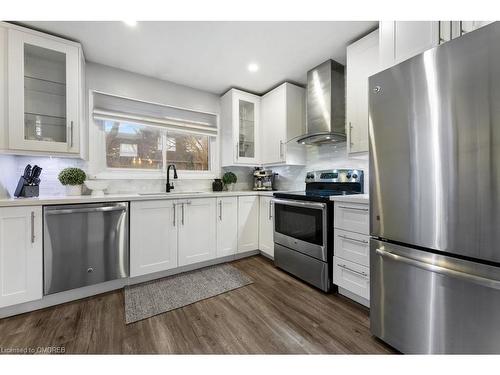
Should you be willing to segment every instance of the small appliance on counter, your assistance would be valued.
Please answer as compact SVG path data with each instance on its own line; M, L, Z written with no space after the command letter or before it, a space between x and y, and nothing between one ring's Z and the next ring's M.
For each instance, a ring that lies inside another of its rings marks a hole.
M273 170L265 169L260 167L256 167L253 173L254 179L254 183L253 190L262 191L270 191L275 190L275 177L279 174L271 172Z
M223 189L224 185L222 181L222 179L216 178L212 183L212 190L215 192L221 192Z
M42 168L36 165L32 167L29 163L25 168L23 174L20 178L14 194L15 197L22 197L26 198L31 197L38 197L39 193L40 175L42 171Z

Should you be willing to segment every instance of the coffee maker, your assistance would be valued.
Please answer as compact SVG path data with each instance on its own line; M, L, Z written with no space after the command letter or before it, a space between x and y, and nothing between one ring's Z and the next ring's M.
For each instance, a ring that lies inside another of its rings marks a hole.
M270 191L275 190L275 177L279 174L271 172L273 170L265 169L260 167L256 167L253 173L254 179L254 185L253 190L264 191Z

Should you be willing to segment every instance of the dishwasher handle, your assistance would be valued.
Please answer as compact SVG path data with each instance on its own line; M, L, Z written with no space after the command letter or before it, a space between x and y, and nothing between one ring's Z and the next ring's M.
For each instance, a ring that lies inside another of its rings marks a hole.
M54 210L46 211L46 214L51 215L69 214L80 213L106 212L121 211L126 211L126 206L121 206L116 205L118 206L112 206L96 207L86 208L64 209L58 209Z

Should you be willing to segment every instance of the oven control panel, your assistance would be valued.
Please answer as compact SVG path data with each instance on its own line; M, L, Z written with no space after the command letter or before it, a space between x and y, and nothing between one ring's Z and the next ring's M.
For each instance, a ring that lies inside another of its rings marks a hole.
M311 171L307 172L305 181L306 183L313 182L355 182L359 183L363 181L363 170L355 169L334 169L330 170L325 170Z

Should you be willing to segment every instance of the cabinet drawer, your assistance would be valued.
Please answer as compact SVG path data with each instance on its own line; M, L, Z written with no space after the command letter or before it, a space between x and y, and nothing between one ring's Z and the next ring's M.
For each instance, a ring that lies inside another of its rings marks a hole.
M369 236L347 231L339 229L334 229L334 255L339 258L353 262L368 267L369 265Z
M355 204L351 203L335 202L334 211L334 227L337 228L349 231L367 235L369 234L369 209L367 204Z
M369 301L370 281L369 268L334 256L334 267L333 274L334 284L351 292Z

